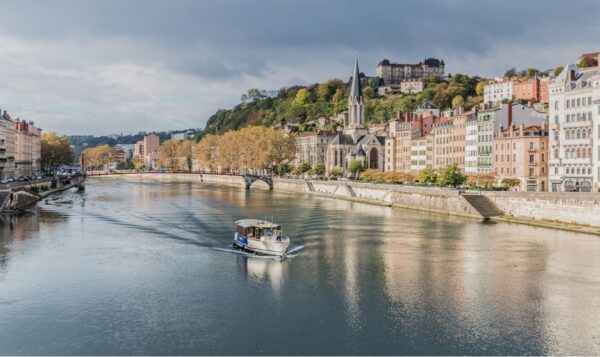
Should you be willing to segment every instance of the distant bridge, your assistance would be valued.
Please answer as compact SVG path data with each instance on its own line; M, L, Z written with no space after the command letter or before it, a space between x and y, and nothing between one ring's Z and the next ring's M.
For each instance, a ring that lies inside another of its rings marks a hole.
M258 175L244 174L243 177L244 177L245 187L246 189L250 189L251 185L255 182L257 181L261 181L265 183L269 186L269 190L273 190L273 181L271 177L269 176L262 176Z
M185 171L163 170L149 170L145 171L125 170L99 170L97 171L87 171L86 174L88 177L101 176L126 175L139 174L171 174L194 175L200 176L201 180L204 175L232 177L231 176L243 178L243 184L246 189L249 189L256 181L261 181L267 184L270 190L273 190L273 181L272 177L265 175L256 175L247 173L243 174L233 173L217 173L198 171Z

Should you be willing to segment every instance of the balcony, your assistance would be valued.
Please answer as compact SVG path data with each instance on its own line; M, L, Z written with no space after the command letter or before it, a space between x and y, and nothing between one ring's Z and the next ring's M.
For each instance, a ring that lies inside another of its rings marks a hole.
M536 160L532 161L529 161L528 164L530 166L536 166L538 165L538 161Z

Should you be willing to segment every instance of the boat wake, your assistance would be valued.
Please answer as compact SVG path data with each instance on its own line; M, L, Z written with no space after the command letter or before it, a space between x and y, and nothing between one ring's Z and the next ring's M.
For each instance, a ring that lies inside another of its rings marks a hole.
M261 259L267 259L279 261L290 258L296 257L300 254L292 254L299 251L304 248L303 244L302 246L293 247L286 255L282 257L276 256L261 255L239 249L231 248L225 248L213 247L214 250L230 253L242 255L248 257L256 258Z

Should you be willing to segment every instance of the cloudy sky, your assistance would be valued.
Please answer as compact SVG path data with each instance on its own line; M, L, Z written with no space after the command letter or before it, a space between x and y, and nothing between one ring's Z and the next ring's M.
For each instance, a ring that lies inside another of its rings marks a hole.
M20 0L1 2L0 11L0 108L23 119L35 121L41 128L68 134L105 134L204 127L205 122L216 109L233 107L248 88L274 89L295 84L313 83L336 77L346 79L350 76L354 58L358 58L363 73L374 74L377 62L384 58L400 62L416 62L427 56L444 58L448 72L497 76L512 66L545 69L571 61L583 52L599 51L600 1L553 2L549 1L374 1L198 0L36 1Z

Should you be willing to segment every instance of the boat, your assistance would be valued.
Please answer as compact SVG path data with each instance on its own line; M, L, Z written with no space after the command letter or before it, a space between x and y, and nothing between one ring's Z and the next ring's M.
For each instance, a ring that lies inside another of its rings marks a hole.
M262 255L266 255L284 257L288 251L290 244L290 238L284 237L281 225L264 220L252 219L243 219L235 222L236 226L236 230L234 236L233 246L246 251Z

